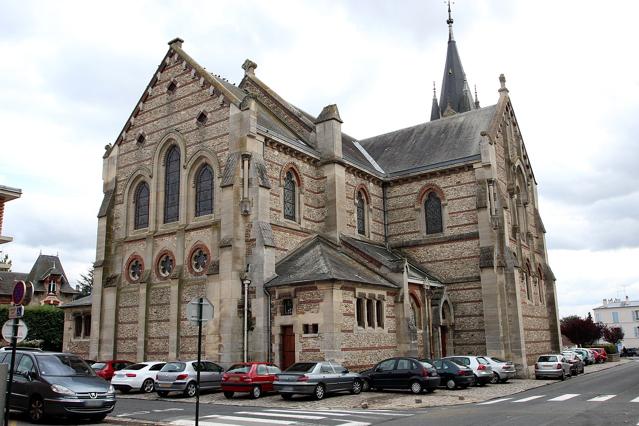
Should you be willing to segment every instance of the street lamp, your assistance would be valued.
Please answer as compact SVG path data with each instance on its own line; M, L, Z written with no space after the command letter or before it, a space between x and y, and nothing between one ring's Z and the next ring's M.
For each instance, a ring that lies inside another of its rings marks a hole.
M245 273L241 279L244 291L244 332L243 339L244 337L243 356L244 362L248 362L247 357L247 351L248 329L248 289L251 283L251 281Z

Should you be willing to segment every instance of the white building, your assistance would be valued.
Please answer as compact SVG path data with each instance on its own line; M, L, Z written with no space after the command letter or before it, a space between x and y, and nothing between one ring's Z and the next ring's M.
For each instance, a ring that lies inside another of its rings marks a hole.
M615 299L603 299L603 305L597 307L593 309L595 316L595 321L600 322L610 327L618 327L622 328L625 337L622 341L622 345L627 348L639 348L639 301L630 301L626 295L625 300Z

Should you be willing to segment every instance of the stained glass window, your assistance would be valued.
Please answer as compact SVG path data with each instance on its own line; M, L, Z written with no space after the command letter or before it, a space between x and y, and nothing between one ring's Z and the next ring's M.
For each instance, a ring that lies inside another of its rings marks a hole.
M284 197L283 202L284 214L284 218L295 221L296 219L296 184L292 172L288 171L285 176L284 189Z
M129 275L132 281L136 281L139 280L142 274L143 270L143 265L137 258L130 263L129 268Z
M213 172L211 167L207 164L203 165L197 173L195 185L196 185L196 195L195 216L199 216L211 214L213 213Z
M365 235L366 230L365 219L365 203L364 198L362 192L358 192L357 195L357 232L361 235Z
M165 178L164 211L164 223L168 223L177 221L179 217L180 162L180 154L179 150L176 146L172 146L169 150L166 157Z
M442 214L441 201L437 195L433 192L429 193L425 203L426 223L426 233L429 234L439 233L443 232Z
M171 255L167 253L161 257L158 263L158 271L161 276L166 278L170 275L173 270L174 264L174 260Z
M203 272L208 264L208 254L201 248L196 250L193 254L191 259L191 263L192 267L195 272L199 273Z
M141 182L136 189L134 200L134 229L139 229L148 227L149 211L149 188L147 182Z

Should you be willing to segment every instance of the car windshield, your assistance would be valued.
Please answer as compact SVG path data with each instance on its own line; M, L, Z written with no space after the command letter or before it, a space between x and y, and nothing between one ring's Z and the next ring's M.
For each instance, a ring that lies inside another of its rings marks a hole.
M93 370L79 357L71 355L60 354L58 355L35 355L42 375L45 376L94 376L95 374Z
M170 362L166 364L165 364L160 371L163 372L180 372L184 370L186 366L186 364L182 362Z
M488 364L488 362L485 358L481 357L476 357L476 361L477 360L479 364L486 364L484 365Z
M461 359L455 358L450 359L448 360L460 366L467 366L467 364L465 363L468 362L466 358ZM464 362L465 359L466 361L466 362Z
M106 368L106 364L104 363L95 363L91 365L91 369L92 368L97 371L104 370L102 369Z
M433 365L431 363L424 361L420 361L420 362L424 367L429 368L433 368Z
M538 362L557 362L557 357L555 356L540 356L538 360Z
M148 366L147 364L135 364L127 366L122 370L141 370Z
M285 370L285 372L298 373L307 373L312 372L316 365L316 363L296 363L291 366Z
M241 364L237 364L232 366L227 370L227 373L249 373L251 365Z
M491 358L494 362L501 363L505 363L506 361L500 359L495 357L491 357Z

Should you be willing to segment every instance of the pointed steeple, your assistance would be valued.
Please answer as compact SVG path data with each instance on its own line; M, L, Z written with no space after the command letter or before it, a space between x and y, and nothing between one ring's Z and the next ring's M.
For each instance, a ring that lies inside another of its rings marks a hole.
M475 94L474 101L474 105L475 109L479 109L480 107L480 103L478 99L477 88L475 84L474 89L474 96Z
M441 109L451 110L458 113L469 111L475 106L468 85L461 61L454 38L452 28L453 22L450 6L450 1L448 1L448 18L447 22L449 29L449 35L446 62L444 72L439 104Z
M433 121L438 119L441 118L441 114L436 95L436 88L434 80L433 82L433 95L430 120Z

